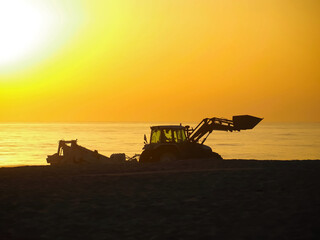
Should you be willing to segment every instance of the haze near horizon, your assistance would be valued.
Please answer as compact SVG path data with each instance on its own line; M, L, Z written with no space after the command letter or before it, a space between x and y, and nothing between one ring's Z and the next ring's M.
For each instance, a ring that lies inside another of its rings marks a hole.
M131 1L127 0L112 1L84 0L57 1L45 0L13 0L0 2L0 122L46 122L117 121L199 121L205 117L229 117L240 114L248 114L264 118L268 121L292 122L296 121L319 122L320 84L320 2L315 0L300 1L296 0L224 1L186 0L182 1L158 0Z

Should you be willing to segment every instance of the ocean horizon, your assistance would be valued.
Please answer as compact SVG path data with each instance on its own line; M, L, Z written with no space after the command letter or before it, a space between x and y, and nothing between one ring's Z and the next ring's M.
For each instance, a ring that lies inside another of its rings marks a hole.
M46 157L56 152L58 147L58 140L71 140L78 139L78 144L91 150L95 150L104 155L109 156L113 153L124 153L129 157L142 152L144 133L149 140L150 132L150 126L157 125L180 124L176 122L80 122L66 123L61 122L57 123L0 123L0 167L12 166L35 165L47 165ZM311 160L320 159L320 123L272 123L263 121L253 129L237 132L214 131L208 138L205 144L211 147L213 151L218 153L225 159L245 159L268 160ZM182 123L194 127L199 123Z

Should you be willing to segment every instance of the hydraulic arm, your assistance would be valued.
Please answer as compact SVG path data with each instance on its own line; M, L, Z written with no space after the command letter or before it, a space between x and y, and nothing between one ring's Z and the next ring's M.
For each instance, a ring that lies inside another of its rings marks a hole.
M237 116L233 116L233 119L231 120L226 119L222 118L206 118L201 121L194 129L189 130L188 139L191 142L199 142L202 137L204 137L201 143L202 144L204 143L207 138L213 130L228 131L238 131L242 130L251 129L255 127L262 119L263 118L258 118L253 116L247 115L241 115Z

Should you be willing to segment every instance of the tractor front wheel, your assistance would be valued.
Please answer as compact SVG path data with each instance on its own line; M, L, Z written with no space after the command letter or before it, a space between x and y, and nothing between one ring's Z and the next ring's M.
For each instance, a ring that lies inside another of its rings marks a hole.
M222 156L219 154L215 152L212 152L211 157L212 158L216 159L217 160L223 160Z
M139 159L139 163L147 163L152 162L151 157L151 152L148 150L144 150L141 154Z

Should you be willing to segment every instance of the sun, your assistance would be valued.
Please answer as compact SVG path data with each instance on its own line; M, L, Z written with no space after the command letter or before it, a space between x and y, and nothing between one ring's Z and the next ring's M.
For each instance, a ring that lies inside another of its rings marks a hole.
M0 67L9 66L18 62L31 60L33 56L42 46L44 42L48 39L50 30L51 17L48 9L41 5L41 1L25 0L11 0L7 1L0 1Z

